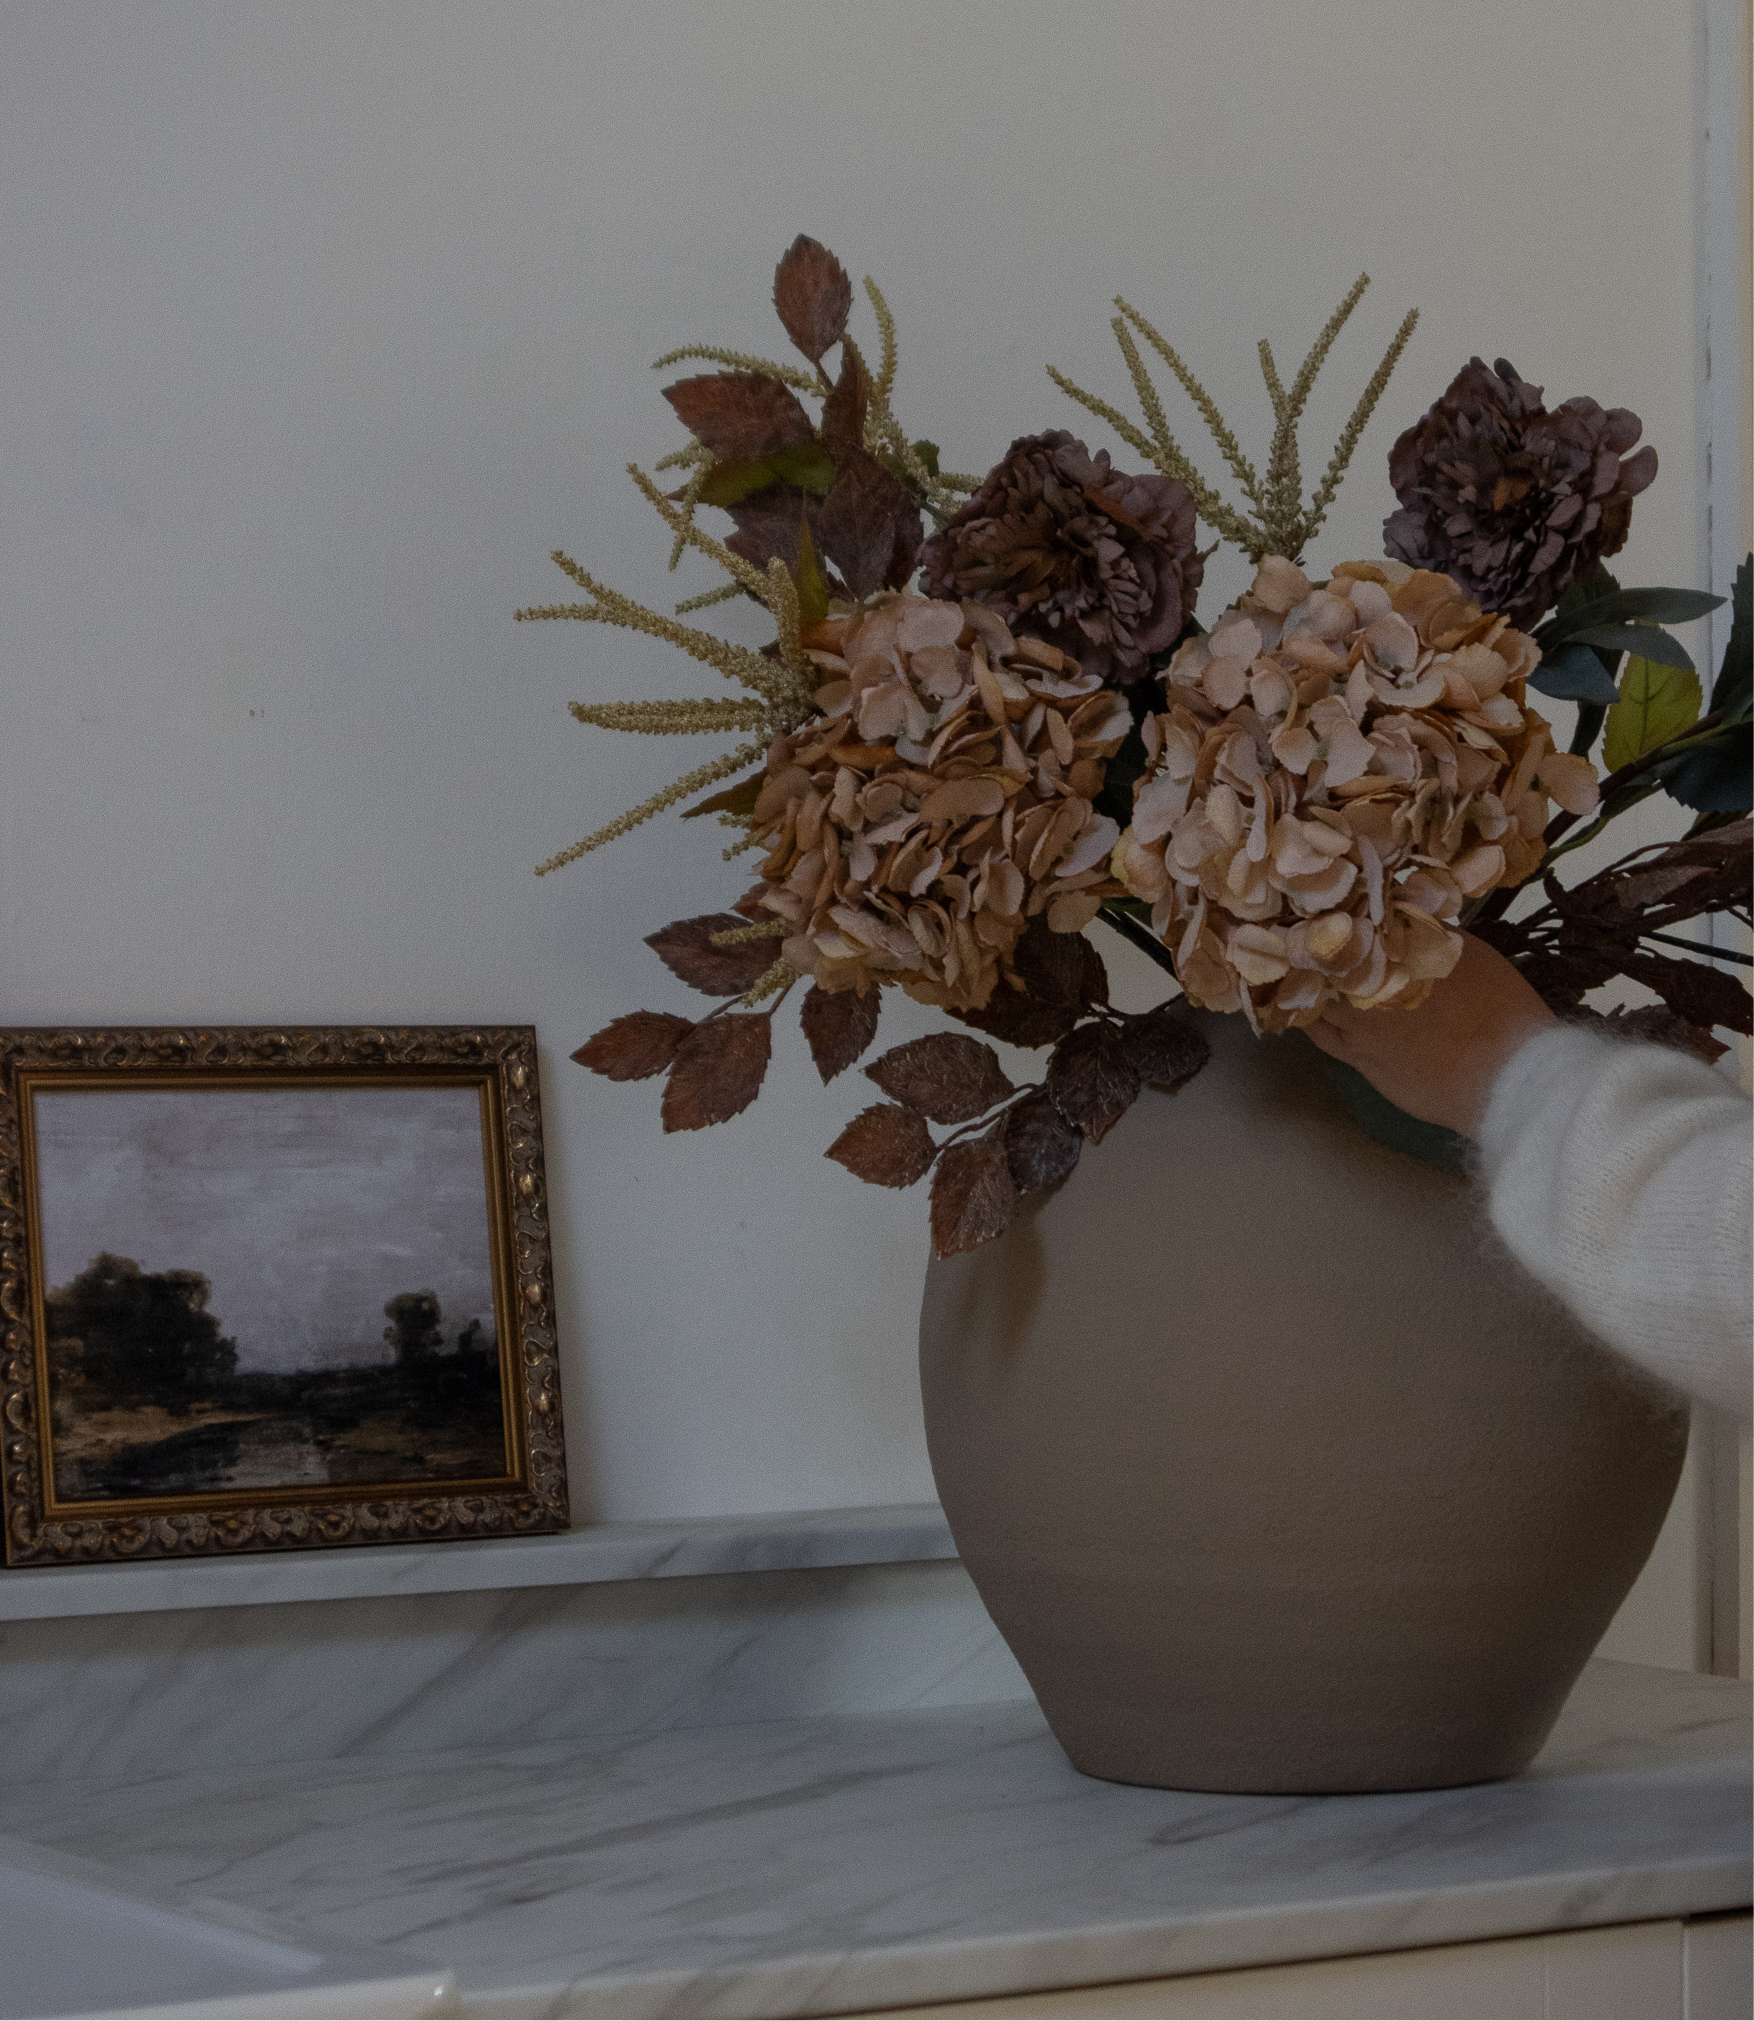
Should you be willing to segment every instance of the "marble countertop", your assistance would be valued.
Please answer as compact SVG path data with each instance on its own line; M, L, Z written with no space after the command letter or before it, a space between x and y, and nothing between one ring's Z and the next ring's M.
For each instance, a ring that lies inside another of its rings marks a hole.
M949 1559L957 1554L941 1509L927 1503L658 1522L589 1525L557 1534L146 1561L0 1569L0 1621L516 1588Z
M1341 1797L1224 1797L1106 1785L1072 1771L1031 1704L747 1724L593 1741L110 1781L21 1785L6 1791L7 1829L30 1841L276 1918L328 1946L392 1943L457 1972L467 2016L812 2015L1737 1908L1749 1902L1749 1688L1714 1678L1598 1661L1589 1667L1538 1763L1517 1781L1437 1792Z

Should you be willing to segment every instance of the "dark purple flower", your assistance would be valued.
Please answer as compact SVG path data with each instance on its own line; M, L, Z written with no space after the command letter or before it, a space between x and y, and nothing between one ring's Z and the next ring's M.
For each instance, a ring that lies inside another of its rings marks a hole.
M1648 446L1630 455L1643 424L1627 409L1604 410L1590 398L1571 399L1550 413L1542 405L1543 389L1522 381L1504 358L1490 372L1476 356L1423 418L1394 444L1389 461L1391 482L1402 507L1384 523L1385 550L1393 558L1451 575L1469 597L1528 631L1553 607L1571 581L1625 545L1633 498L1650 484L1657 470L1656 450Z
M1195 550L1195 506L1182 483L1161 475L1130 475L1112 470L1105 451L1094 456L1065 430L1017 440L969 500L921 549L922 589L928 597L976 600L995 611L1015 634L1048 641L1113 686L1126 686L1147 673L1151 657L1172 647L1191 611L1203 572L1203 557Z

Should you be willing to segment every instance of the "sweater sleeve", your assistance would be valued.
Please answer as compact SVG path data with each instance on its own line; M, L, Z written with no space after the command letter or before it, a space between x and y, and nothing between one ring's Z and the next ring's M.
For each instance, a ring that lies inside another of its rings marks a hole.
M1680 1389L1747 1419L1750 1412L1751 1273L1754 1269L1754 1163L1750 1154L1750 1102L1720 1072L1679 1052L1563 1027L1545 1031L1524 1044L1499 1073L1478 1133L1481 1175L1489 1190L1489 1216L1509 1248L1597 1337Z

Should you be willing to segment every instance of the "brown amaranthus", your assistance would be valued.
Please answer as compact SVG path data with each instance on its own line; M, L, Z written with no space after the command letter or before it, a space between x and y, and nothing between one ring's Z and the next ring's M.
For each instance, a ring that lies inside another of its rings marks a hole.
M1460 957L1456 920L1466 899L1527 878L1541 861L1549 795L1574 812L1594 807L1596 775L1586 759L1555 752L1547 722L1525 706L1524 681L1539 659L1533 641L1467 600L1449 577L1395 563L1348 562L1319 590L1288 560L1269 556L1249 592L1207 635L1181 647L1166 673L1167 712L1147 725L1151 768L1136 792L1134 818L1116 851L1115 868L1134 895L1152 904L1151 928L1173 951L1184 990L1195 1004L1244 1012L1258 1030L1310 1024L1336 996L1358 1006L1415 1006Z
M816 698L821 717L774 741L754 813L752 839L767 850L761 907L792 927L779 952L829 993L895 982L916 999L957 1010L987 1004L1029 919L1042 915L1054 931L1076 932L1116 890L1107 866L1119 827L1091 805L1131 720L1123 702L1054 646L1016 637L993 612L972 601L959 604L903 594L811 628L811 656L825 681Z

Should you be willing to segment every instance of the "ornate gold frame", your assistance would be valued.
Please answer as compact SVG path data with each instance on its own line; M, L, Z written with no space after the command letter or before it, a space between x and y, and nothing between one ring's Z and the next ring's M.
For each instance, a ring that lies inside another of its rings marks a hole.
M0 1031L0 1500L7 1566L34 1566L533 1533L565 1529L569 1522L534 1037L530 1027L25 1029ZM54 1492L31 1101L39 1088L195 1086L473 1085L482 1101L507 1462L502 1477L435 1483L429 1494L414 1482L301 1490L296 1501L251 1490L58 1504Z

